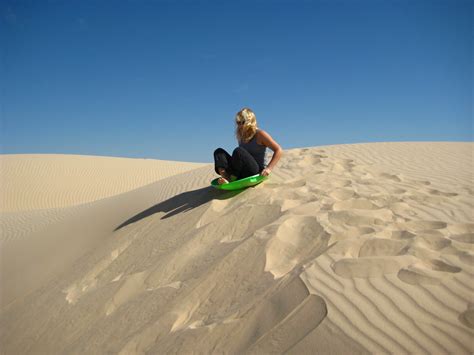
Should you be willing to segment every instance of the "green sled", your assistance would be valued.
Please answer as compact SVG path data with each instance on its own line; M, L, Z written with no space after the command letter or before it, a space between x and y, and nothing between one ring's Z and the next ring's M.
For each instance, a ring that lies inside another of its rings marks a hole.
M224 184L219 185L217 181L218 181L219 177L211 181L211 185L217 189L226 190L236 190L241 189L259 184L260 183L268 178L268 176L262 176L258 174L252 176Z

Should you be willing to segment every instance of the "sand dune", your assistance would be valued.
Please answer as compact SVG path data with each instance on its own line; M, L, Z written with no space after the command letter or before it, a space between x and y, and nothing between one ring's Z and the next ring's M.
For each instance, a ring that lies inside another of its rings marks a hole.
M0 211L9 212L66 207L94 201L134 189L154 182L158 180L200 167L206 164L146 159L137 159L93 156L50 154L20 154L16 155L0 155L0 196L2 196L0 203Z
M259 186L238 192L220 192L208 186L215 174L211 164L194 166L183 164L175 172L165 163L159 180L112 190L102 196L98 187L80 180L80 198L68 199L60 192L48 201L27 200L24 196L40 185L18 181L7 205L23 209L2 214L0 343L2 353L109 353L131 354L154 353L411 353L474 353L474 246L474 143L419 143L380 143L331 146L287 150L271 178ZM93 173L98 177L115 175L105 167ZM48 157L40 157L30 166L45 166ZM4 167L3 176L20 176ZM63 173L49 171L58 179Z

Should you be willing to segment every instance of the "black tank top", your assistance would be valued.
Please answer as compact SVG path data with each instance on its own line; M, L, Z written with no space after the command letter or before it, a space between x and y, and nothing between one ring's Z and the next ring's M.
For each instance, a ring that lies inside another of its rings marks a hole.
M257 134L255 134L253 138L248 142L247 143L239 142L239 147L241 147L247 150L255 159L259 166L261 172L265 167L264 161L265 159L266 146L260 145L257 143L257 139L256 138Z

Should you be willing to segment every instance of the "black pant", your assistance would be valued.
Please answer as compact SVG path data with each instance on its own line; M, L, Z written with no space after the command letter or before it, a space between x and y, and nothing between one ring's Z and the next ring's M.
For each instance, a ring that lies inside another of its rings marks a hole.
M259 174L260 170L259 166L255 159L248 151L241 147L238 147L234 149L232 156L230 156L223 148L219 148L214 151L215 169L216 173L219 174L218 168L224 168L226 172L230 175L235 175L239 179L240 179L254 175Z

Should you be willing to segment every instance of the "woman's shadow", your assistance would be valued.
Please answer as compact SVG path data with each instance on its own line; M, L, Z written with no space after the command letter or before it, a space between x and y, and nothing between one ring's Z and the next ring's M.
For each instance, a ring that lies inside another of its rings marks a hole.
M188 211L215 199L224 200L235 196L242 192L243 190L230 191L218 190L212 187L206 187L199 189L185 192L172 197L141 212L127 220L114 229L114 232L130 224L138 221L149 216L159 212L167 212L161 219L169 218L177 214Z

